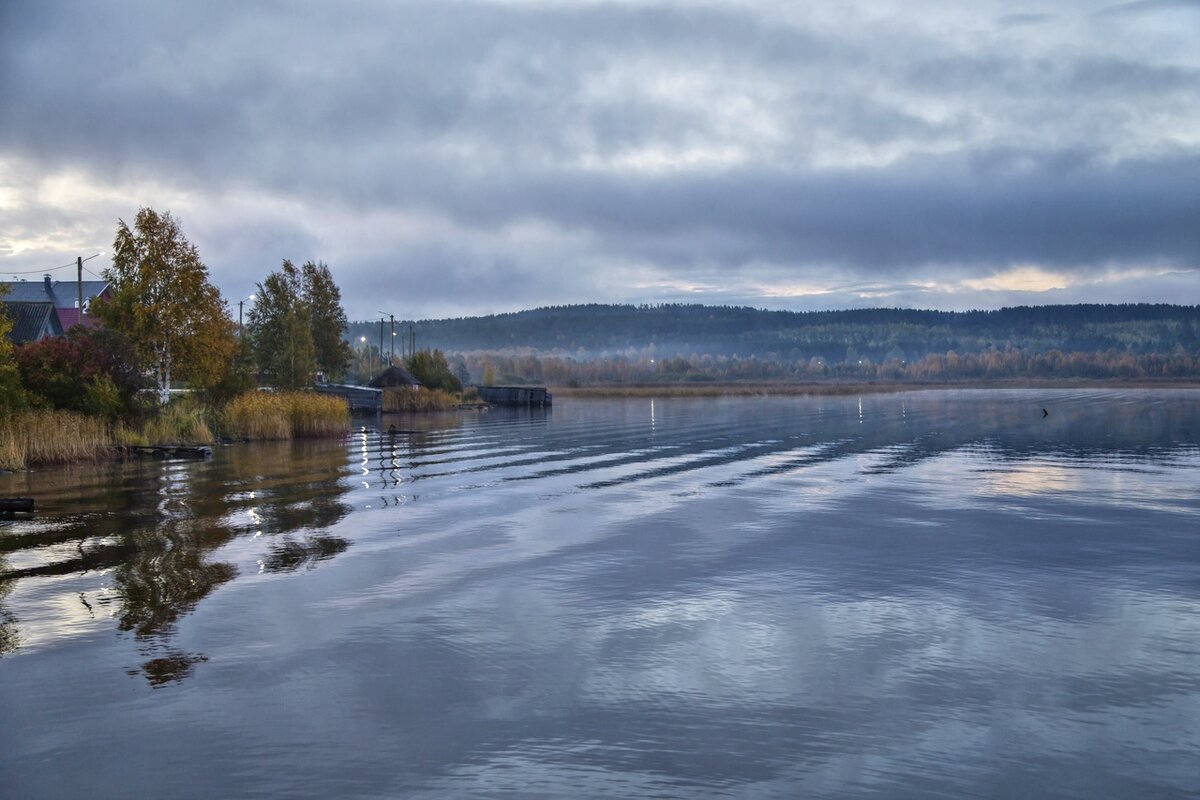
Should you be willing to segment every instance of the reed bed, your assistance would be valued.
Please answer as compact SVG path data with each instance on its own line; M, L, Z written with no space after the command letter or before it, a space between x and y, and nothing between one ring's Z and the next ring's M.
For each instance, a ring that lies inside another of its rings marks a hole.
M1101 379L1079 378L1051 379L1027 378L1000 378L933 381L861 381L832 379L805 383L767 382L707 382L699 383L681 382L606 384L551 387L555 398L647 398L749 396L837 396L879 393L892 393L940 389L1055 388L1103 387L1120 388L1200 388L1199 382L1183 379Z
M348 431L350 415L347 404L340 398L300 392L249 392L235 398L224 409L222 426L231 436L259 440L283 440L295 438L313 438L343 435Z
M343 435L349 430L350 413L346 401L341 398L309 393L292 393L287 395L289 416L293 438L319 438Z
M206 419L208 410L199 404L184 401L173 403L162 409L158 415L146 423L139 438L150 444L197 445L211 444L215 439ZM136 442L126 442L132 444Z
M678 383L599 385L583 387L554 387L552 392L555 397L596 398L648 398L741 396L745 397L762 396L849 395L865 393L881 393L911 391L930 388L924 384L877 383L845 383L829 382L800 384L790 383Z
M415 389L407 388L391 388L383 390L382 403L382 410L387 413L423 412L453 410L458 407L459 401L456 395L440 390L432 390L421 387Z
M112 436L104 419L61 410L26 410L11 412L0 417L0 468L20 469L33 465L66 463L80 461L94 461L115 455Z

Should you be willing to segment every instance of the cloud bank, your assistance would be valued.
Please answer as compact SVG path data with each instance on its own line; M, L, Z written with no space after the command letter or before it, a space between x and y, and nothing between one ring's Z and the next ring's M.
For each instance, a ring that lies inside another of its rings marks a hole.
M880 305L968 308L1027 302L1200 301L1200 51L1200 4L1192 2L1064 3L1018 7L998 2L851 2L830 7L771 2L363 2L350 3L212 3L188 9L141 2L5 3L0 16L0 274L36 273L109 246L117 222L145 204L176 213L228 298L244 297L282 258L326 260L340 283L351 317L459 315L571 302L716 302L796 309Z

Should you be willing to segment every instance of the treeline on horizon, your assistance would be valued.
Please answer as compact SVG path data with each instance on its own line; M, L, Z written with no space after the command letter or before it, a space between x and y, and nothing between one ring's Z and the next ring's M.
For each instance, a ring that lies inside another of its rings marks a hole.
M1175 354L1135 354L1111 350L1092 353L1051 351L1031 353L1013 349L975 353L928 354L916 360L888 360L877 362L867 358L830 364L818 358L794 361L762 360L754 357L699 355L656 358L620 355L578 360L571 357L475 351L450 355L450 365L480 383L478 376L492 374L498 384L546 384L552 386L634 385L659 383L843 381L945 383L976 381L1090 379L1109 380L1193 381L1200 378L1200 354L1188 354L1177 348Z
M957 312L907 309L866 309L806 312L774 311L742 307L669 304L636 306L592 304L543 308L488 316L397 322L397 334L407 337L410 327L419 348L436 348L461 357L473 379L478 379L483 360L491 360L499 378L554 382L554 376L538 373L527 360L571 366L569 380L626 380L627 368L614 366L606 378L584 376L606 364L642 364L635 372L649 380L799 379L842 374L863 377L864 369L881 377L913 375L1021 377L1195 377L1200 348L1200 306L1160 304L1092 304L1014 307L990 311ZM376 350L380 330L378 321L350 324L350 340ZM385 324L385 351L390 336Z

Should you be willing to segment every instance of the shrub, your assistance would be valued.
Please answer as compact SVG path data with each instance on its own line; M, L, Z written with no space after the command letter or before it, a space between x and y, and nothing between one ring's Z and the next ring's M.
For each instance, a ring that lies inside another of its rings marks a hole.
M115 330L75 326L63 337L46 339L16 347L14 354L22 381L35 400L57 409L97 414L113 419L119 416L136 416L139 410L137 395L143 385L129 341Z
M98 375L85 383L80 401L81 410L86 414L113 419L120 415L127 405L118 388L111 378L106 375Z

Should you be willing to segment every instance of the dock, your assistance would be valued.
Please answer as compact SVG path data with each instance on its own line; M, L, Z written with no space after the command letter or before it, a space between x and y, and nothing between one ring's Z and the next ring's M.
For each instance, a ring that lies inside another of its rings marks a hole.
M509 406L544 407L552 405L552 394L544 387L520 386L476 386L480 400L492 405Z
M374 387L349 384L319 383L313 387L317 394L339 397L346 401L351 412L364 412L377 413L382 411L383 406L382 401L383 389Z

